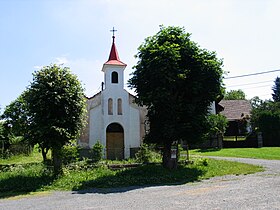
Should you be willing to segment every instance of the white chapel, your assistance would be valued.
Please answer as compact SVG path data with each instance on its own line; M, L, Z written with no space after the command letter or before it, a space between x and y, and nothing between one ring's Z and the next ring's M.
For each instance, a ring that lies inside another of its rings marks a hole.
M103 64L102 70L104 74L104 81L101 91L92 97L87 98L87 124L78 142L84 148L91 148L98 140L104 147L104 157L108 159L124 159L134 155L135 152L139 147L145 134L145 123L146 109L137 105L135 102L135 97L124 89L124 71L127 65L120 60L115 43L115 37L113 33L113 41L108 61Z

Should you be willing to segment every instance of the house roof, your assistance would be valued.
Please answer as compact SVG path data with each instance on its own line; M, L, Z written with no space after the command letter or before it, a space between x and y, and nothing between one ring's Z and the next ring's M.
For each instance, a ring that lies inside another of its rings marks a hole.
M111 37L113 38L113 41L109 57L108 61L105 63L103 64L106 65L115 65L126 66L126 64L121 61L120 60L117 50L115 43L115 36Z
M219 113L221 113L223 115L229 120L233 120L242 119L244 116L249 115L250 117L250 113L252 109L250 102L247 100L222 100L218 103L225 109Z

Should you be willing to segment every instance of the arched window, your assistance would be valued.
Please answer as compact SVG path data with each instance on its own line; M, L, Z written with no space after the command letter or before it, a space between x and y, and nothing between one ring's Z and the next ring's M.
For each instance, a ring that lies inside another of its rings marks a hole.
M113 115L113 102L112 98L109 98L108 101L108 115Z
M118 83L118 73L114 71L113 73L112 71L111 78L111 82L114 83Z
M118 115L122 115L122 99L119 98L118 101L118 108L117 106L118 110Z

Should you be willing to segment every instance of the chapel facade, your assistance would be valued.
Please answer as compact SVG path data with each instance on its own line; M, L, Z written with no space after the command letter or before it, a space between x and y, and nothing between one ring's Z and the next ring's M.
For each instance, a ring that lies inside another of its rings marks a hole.
M139 106L135 103L135 96L132 95L124 89L124 71L127 65L120 60L115 43L115 36L113 35L113 41L108 61L103 64L102 70L104 74L104 81L101 91L92 97L87 98L87 124L81 135L80 139L78 141L79 145L84 148L91 148L98 140L104 147L104 157L108 159L121 159L128 158L134 155L135 151L139 148L145 134L146 115L147 109L143 107Z

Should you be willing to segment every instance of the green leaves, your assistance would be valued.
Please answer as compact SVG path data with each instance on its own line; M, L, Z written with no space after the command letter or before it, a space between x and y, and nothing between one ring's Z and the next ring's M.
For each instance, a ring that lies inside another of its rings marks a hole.
M187 140L191 142L195 141L206 132L207 122L206 116L208 113L208 106L214 101L221 96L223 91L222 84L222 60L215 57L216 53L200 48L198 44L190 40L190 34L185 32L185 28L175 27L168 27L160 26L160 30L156 35L146 38L144 43L139 47L136 57L138 61L131 78L129 84L131 88L135 88L138 98L138 103L148 106L148 115L150 123L150 131L147 137L150 141L161 143L169 143L178 140Z
M280 79L278 76L275 80L275 83L272 89L273 90L272 97L275 103L276 102L280 102Z
M224 97L225 100L245 100L246 98L245 93L240 89L238 90L232 90L228 92L227 91Z
M27 104L30 114L32 127L30 131L37 141L45 141L51 148L57 144L64 144L71 139L76 137L82 125L82 121L85 110L85 103L83 89L80 83L75 75L71 74L69 68L55 65L45 66L41 71L37 71L33 74L34 78L28 89L26 97ZM52 140L56 138L56 141Z

